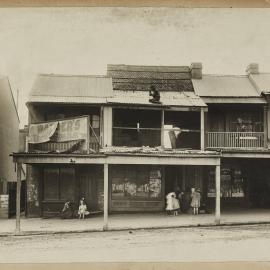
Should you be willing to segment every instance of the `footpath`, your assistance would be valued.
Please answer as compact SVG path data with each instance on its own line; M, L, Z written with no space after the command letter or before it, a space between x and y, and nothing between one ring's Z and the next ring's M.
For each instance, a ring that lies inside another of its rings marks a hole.
M214 221L214 214L202 214L195 216L188 214L181 214L177 216L168 216L162 213L152 214L119 214L109 215L108 231L127 230L152 229L190 227L211 226L217 226ZM58 233L70 233L93 232L103 231L103 215L94 217L90 217L83 220L81 219L68 219L64 220L59 218L29 218L21 217L21 235L55 234ZM253 209L249 210L233 211L221 213L221 222L220 226L270 223L270 209L260 210ZM0 219L0 236L5 236L14 235L16 222L15 218L9 219Z

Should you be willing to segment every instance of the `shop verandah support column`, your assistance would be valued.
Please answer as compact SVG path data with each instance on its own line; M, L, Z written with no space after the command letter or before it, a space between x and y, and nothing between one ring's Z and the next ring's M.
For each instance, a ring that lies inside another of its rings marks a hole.
M215 180L216 197L215 208L215 222L216 224L220 224L220 193L220 165L216 165Z
M263 117L264 121L263 120L264 124L264 129L263 127L264 133L264 148L267 148L268 146L268 139L269 133L268 135L269 130L267 129L269 129L268 124L269 126L268 120L269 122L268 117L269 116L268 113L269 109L268 108L269 104L268 106L264 106L264 119Z
M21 170L22 166L21 163L17 163L17 176L16 193L16 226L15 233L16 235L20 234L21 230L20 225L20 211L21 207L20 203L21 199Z
M108 230L108 198L109 194L108 190L109 186L108 171L108 165L106 162L104 165L104 218L103 229L104 231Z
M205 149L205 115L204 115L205 113L203 108L201 108L200 115L200 124L201 122L200 126L201 124L200 129L200 140L201 150L204 151Z

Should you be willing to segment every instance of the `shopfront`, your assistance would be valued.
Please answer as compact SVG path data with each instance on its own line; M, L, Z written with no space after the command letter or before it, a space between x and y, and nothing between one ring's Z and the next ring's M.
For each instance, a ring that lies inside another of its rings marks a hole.
M29 165L28 167L29 175L27 183L27 216L31 217L42 216L48 217L57 215L62 209L65 202L70 200L74 214L76 214L80 198L84 197L88 208L91 211L98 211L103 209L103 166L91 164L86 165L52 164L44 164L42 165Z
M228 208L247 207L248 205L248 188L247 190L248 181L246 169L244 164L240 162L236 161L224 161L221 166L220 178L221 182L220 184L221 186L220 190L221 198L221 208L224 209ZM216 193L215 190L215 170L211 168L206 172L207 182L207 200L209 207L214 206Z
M165 210L166 204L166 193L181 191L190 193L192 188L200 189L202 197L202 203L206 202L208 182L207 173L210 172L215 171L215 166L173 165L109 165L110 196L109 205L110 212L161 212ZM212 178L215 181L215 173ZM214 183L214 188L213 192L215 192L215 182Z
M111 165L109 168L110 194L110 212L132 212L141 211L145 212L150 211L162 211L164 208L164 197L165 191L164 187L165 183L164 174L164 166L144 165Z

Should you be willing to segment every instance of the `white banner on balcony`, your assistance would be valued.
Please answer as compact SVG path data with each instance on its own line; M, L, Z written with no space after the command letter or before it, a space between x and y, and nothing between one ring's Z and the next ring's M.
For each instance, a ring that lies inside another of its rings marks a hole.
M36 124L31 124L29 128L29 137L28 142L34 144L48 142L50 141L52 136L54 135L53 141L60 142L66 142L76 140L87 140L88 132L88 116L83 117L61 120L53 122L49 122Z
M32 124L30 125L29 129L29 133L28 142L34 144L48 142L55 132L57 128L58 124L58 122L46 122L48 123Z
M80 118L64 120L59 121L59 126L57 134L57 140L58 142L62 142L82 139L87 140L88 128L89 130L88 123L88 118L86 117L80 117Z

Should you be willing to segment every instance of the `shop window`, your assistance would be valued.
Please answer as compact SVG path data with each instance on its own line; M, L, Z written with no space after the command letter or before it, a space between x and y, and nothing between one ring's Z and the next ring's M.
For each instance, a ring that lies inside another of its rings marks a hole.
M74 200L74 169L72 168L45 168L44 171L44 200L47 201L58 200L62 201L69 200Z
M161 170L159 169L141 168L142 167L134 169L126 168L117 169L113 170L112 175L112 199L128 198L131 199L142 198L146 199L147 198L151 199L152 198L161 198L162 183L162 179Z
M245 196L244 191L244 180L243 173L241 169L237 167L226 167L221 169L221 197L226 198L233 198L240 197L240 198ZM209 171L208 185L208 189L207 196L210 197L215 197L215 171L214 169Z

